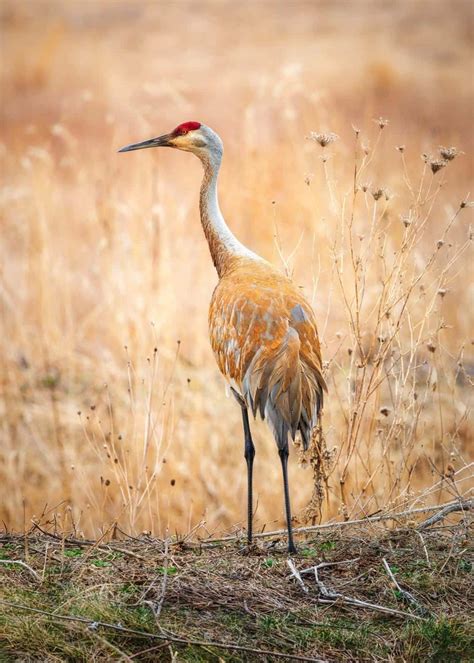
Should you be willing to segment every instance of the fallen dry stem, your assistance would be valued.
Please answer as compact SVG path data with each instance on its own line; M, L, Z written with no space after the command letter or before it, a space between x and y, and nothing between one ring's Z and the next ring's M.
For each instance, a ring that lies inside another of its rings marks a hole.
M13 564L14 565L18 565L28 570L29 573L41 584L42 580L41 578L35 570L31 568L28 564L20 560L6 560L0 559L0 564L9 565Z
M415 598L411 593L401 587L396 579L394 574L388 563L384 557L382 562L390 578L397 590L404 599L409 603L415 606L418 611L426 615L427 611Z
M321 569L333 566L337 564L343 564L352 562L353 560L335 563L323 562L313 567L314 576L318 588L322 598L318 598L318 601L325 603L341 602L350 606L363 608L400 616L412 619L419 620L423 619L420 616L384 606L365 601L352 597L347 596L332 589L328 589L318 576Z
M436 506L415 508L391 514L378 515L360 519L349 520L340 522L294 528L293 532L296 534L303 534L325 530L343 528L351 526L381 522L391 520L396 521L423 513L442 510L439 514L441 519L452 512L474 509L474 500L467 500L460 502L458 501ZM200 545L229 542L242 538L243 534L237 534L225 537L201 540ZM288 530L283 529L265 532L261 532L254 534L254 538L269 538L281 536L286 536ZM447 508L451 509L440 515Z
M419 530L423 530L441 521L448 515L451 513L461 511L466 511L474 508L474 500L469 500L465 501L460 501L457 503L448 504L443 507L440 511L427 519L420 524L417 529Z

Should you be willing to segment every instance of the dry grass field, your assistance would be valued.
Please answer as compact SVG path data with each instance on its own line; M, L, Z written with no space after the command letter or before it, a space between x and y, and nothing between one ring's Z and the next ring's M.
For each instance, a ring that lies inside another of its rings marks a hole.
M472 590L469 525L474 473L472 386L474 375L473 302L473 10L468 0L364 0L266 1L0 0L1 137L0 142L0 570L0 660L10 661L384 661L468 661L473 644L468 597ZM240 412L224 388L208 343L207 306L217 280L199 222L198 201L201 166L192 156L167 149L117 155L122 145L156 136L189 119L205 122L221 134L226 152L220 180L220 204L232 230L248 246L292 275L313 303L319 324L328 391L321 434L304 457L298 445L291 450L290 482L299 544L299 557L286 560L284 535L267 536L284 525L280 465L273 438L262 421L254 423L257 542L250 555L242 555L246 484Z
M467 496L472 487L472 268L470 191L473 187L472 11L468 2L227 2L1 1L2 37L0 315L0 446L1 518L8 529L21 530L33 519L79 536L98 537L116 526L130 534L196 531L201 536L239 526L244 516L245 477L240 413L224 389L208 344L207 307L216 279L198 220L199 162L188 155L166 150L118 156L120 145L164 133L183 120L198 119L218 130L227 148L220 186L222 207L232 229L247 245L292 274L313 302L319 322L329 390L324 413L324 449L312 449L305 460L294 449L290 478L298 522L357 518L387 509L417 507ZM256 526L273 529L284 522L279 460L267 426L256 422L256 488L258 495ZM322 148L314 134L333 131L339 138ZM439 155L440 145L460 151L452 160Z

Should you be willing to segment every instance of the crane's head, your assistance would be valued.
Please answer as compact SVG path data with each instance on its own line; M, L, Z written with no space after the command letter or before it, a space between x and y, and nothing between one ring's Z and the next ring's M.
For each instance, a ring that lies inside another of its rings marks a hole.
M210 128L198 122L190 121L178 125L171 133L167 134L141 142L132 144L125 146L118 150L120 152L125 152L155 147L170 147L194 153L202 160L214 156L220 157L223 151L222 142L218 135Z

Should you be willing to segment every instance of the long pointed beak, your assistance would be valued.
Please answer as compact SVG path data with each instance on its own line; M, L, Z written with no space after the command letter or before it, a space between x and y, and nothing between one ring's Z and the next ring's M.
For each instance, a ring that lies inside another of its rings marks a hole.
M118 152L126 152L149 148L164 146L173 146L170 144L171 134L166 134L164 135L141 142L127 145L119 149Z

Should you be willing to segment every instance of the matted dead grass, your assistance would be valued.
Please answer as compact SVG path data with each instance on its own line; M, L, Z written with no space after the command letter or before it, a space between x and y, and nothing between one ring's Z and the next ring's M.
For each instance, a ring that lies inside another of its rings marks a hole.
M144 661L275 661L284 660L323 661L467 661L472 653L474 629L470 607L473 556L470 509L473 503L457 504L457 512L389 514L396 526L370 521L353 525L336 525L299 534L299 554L290 560L277 536L259 540L251 551L245 550L238 538L224 542L199 538L204 533L196 530L183 537L160 540L146 536L128 537L116 531L100 541L87 541L51 530L47 534L36 527L24 536L4 534L0 537L2 593L0 612L4 660L43 661L139 660Z
M186 532L204 519L210 531L227 528L241 519L245 477L239 410L226 396L207 342L207 305L216 279L198 221L199 164L183 154L116 155L118 146L168 130L182 120L199 119L221 133L226 151L220 187L222 207L232 229L248 245L292 274L313 302L320 328L329 391L324 416L326 451L314 447L306 462L314 472L303 471L292 453L291 479L294 508L300 522L332 518L351 519L389 508L422 505L468 496L472 486L472 292L466 282L472 271L472 86L470 69L472 11L469 3L357 2L357 12L347 2L256 3L181 3L5 1L1 5L2 37L0 312L0 515L10 529L21 530L47 510L63 531L74 527L86 537L97 538L116 521L124 531L164 536L167 529ZM280 471L274 443L264 425L255 424L256 456L257 526L277 527L283 516ZM339 135L324 147L310 133ZM448 160L439 146L465 153Z

